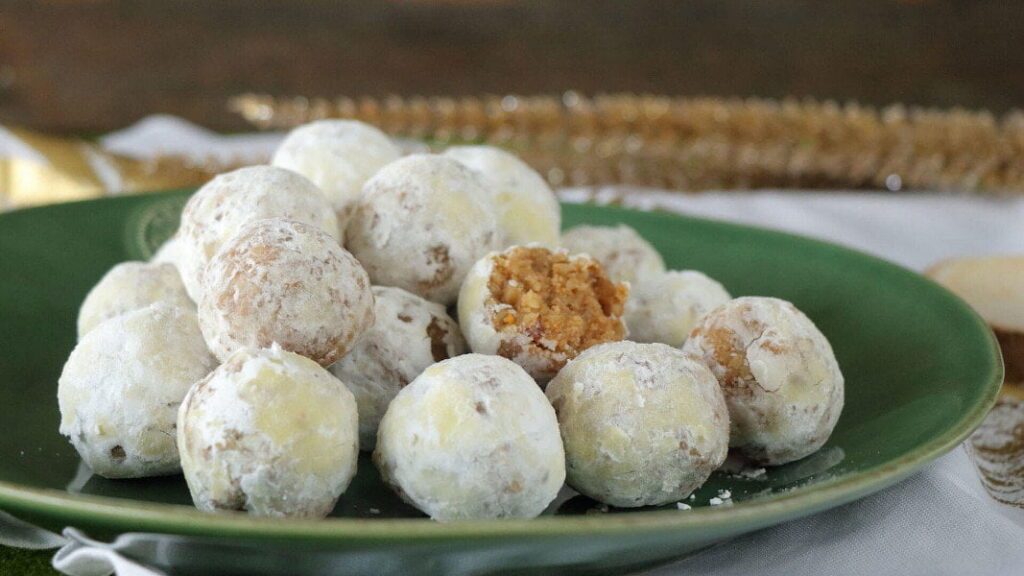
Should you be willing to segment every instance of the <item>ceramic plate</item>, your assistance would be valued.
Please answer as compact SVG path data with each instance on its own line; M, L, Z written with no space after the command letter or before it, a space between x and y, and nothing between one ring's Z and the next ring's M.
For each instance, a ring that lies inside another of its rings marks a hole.
M828 444L809 458L756 475L719 472L687 502L693 509L607 510L567 490L543 517L528 521L499 521L435 524L387 492L367 459L331 518L323 521L263 520L232 513L208 516L193 509L182 477L116 482L89 476L69 443L57 433L56 380L74 344L76 311L86 292L116 262L147 257L175 227L186 192L67 204L0 215L0 475L0 509L50 528L72 525L99 539L136 531L125 543L124 552L167 569L205 573L436 574L621 572L667 561L720 540L837 506L893 484L957 445L978 425L994 401L1003 372L994 339L981 320L957 298L919 275L873 257L825 243L769 231L671 215L592 206L565 205L565 225L628 223L654 244L672 269L700 269L721 281L733 295L768 295L790 300L807 313L831 341L846 378L846 407ZM725 490L732 494L721 506L709 504Z

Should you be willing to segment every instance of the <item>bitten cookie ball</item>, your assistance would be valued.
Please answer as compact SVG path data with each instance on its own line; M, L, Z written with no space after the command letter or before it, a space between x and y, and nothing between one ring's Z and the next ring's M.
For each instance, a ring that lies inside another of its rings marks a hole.
M141 262L124 262L113 267L87 295L80 309L77 323L79 340L103 321L131 311L146 307L153 303L162 301L189 309L195 308L184 287L177 269L171 264L153 264Z
M401 151L388 136L373 126L354 120L327 119L317 121L297 127L289 133L274 154L271 164L300 173L321 188L327 196L338 218L339 223L344 227L365 182L385 165L398 159L401 155Z
M723 395L713 374L702 363L667 345L615 342L591 348L569 363L549 384L546 393L557 413L566 450L568 483L583 494L607 504L622 507L660 505L680 500L702 485L727 457L729 442L729 414Z
M159 301L147 307L121 315L102 323L83 337L65 365L58 383L58 402L61 414L60 432L68 437L84 461L95 473L108 478L126 478L174 474L180 470L175 434L177 409L190 387L216 367L216 361L207 349L200 332L194 311Z
M636 230L624 224L615 227L580 225L569 229L561 236L561 245L571 253L586 253L600 261L608 274L614 281L636 283L644 279L664 272L666 267L662 257L652 245L639 235Z
M190 390L180 408L178 438L183 472L196 506L203 511L242 510L261 516L318 518L328 515L356 472L358 453L358 430L355 400L344 384L311 360L276 347L260 350L242 349Z
M306 178L284 169L267 166L252 166L217 176L194 194L183 209L178 235L180 242L178 265L187 290L194 300L199 301L203 287L203 276L210 260L223 244L251 222L269 218L283 218L300 221L318 227L334 238L339 237L337 220L324 194Z
M447 305L455 301L462 280L475 261L498 246L500 241L493 202L478 175L455 160L438 155L411 155L385 166L365 186L346 233L346 245L366 268L374 284L399 287L432 301Z
M344 382L355 396L359 413L360 445L363 450L372 451L375 445L378 426L388 406L399 391L432 364L465 353L466 346L458 326L441 305L424 299L398 288L373 286L375 321L349 353L331 367L332 373Z
M211 260L206 275L206 286L199 304L200 325L211 350L222 361L242 347L266 348L276 343L286 350L308 357L326 367L344 356L354 342L373 322L373 298L368 277L359 263L328 234L319 228L294 220L268 219L251 223L225 244Z
M540 247L512 247L504 251L490 254L476 263L468 274L460 294L458 307L460 326L473 352L499 355L513 360L542 384L551 379L566 362L591 346L624 338L627 333L623 317L629 287L611 281L596 260L584 255L569 256L565 251L553 251Z
M431 366L397 395L381 422L374 458L385 480L395 488L403 498L438 521L537 517L555 497L565 478L564 454L554 411L538 387L520 367L501 357L467 354Z
M658 342L677 347L681 347L700 318L715 308L729 301L731 297L720 283L697 271L670 271L648 277L630 287L630 294L626 306L626 322L631 340L646 343Z
M732 427L731 444L738 452L763 465L777 465L803 458L817 450L827 441L838 419L844 403L844 380L830 344L809 318L789 302L773 298L743 296L712 311L695 327L683 350L705 361L719 381L728 403Z
M444 155L455 159L478 173L484 181L487 189L493 196L498 213L500 231L504 238L505 246L535 244L550 248L558 247L561 222L561 208L553 192L544 179L524 162L512 154L491 146L459 146L446 149Z

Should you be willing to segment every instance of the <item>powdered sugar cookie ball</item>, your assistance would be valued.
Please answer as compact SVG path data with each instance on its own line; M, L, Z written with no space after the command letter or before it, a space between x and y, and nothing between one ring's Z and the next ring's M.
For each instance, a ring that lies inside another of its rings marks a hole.
M397 395L381 422L374 458L384 478L403 498L438 521L537 517L555 497L565 478L564 454L554 411L538 387L520 367L501 357L467 354L432 365Z
M147 307L121 315L102 323L83 337L65 365L58 383L58 402L61 414L60 432L68 437L84 461L95 473L108 478L126 478L174 474L180 470L175 434L177 409L190 387L216 367L216 361L208 351L201 335L194 311L161 301Z
M565 366L547 387L546 393L557 414L566 451L568 483L583 494L610 505L628 507L665 504L684 498L701 485L726 459L729 442L729 415L722 392L714 376L706 366L677 349L661 344L615 342L592 347Z
M194 300L200 300L204 274L210 260L223 244L251 222L271 218L285 218L316 226L334 238L339 237L337 220L322 192L306 178L284 169L267 166L252 166L219 175L201 188L191 197L183 210L178 235L181 239L179 266L185 286Z
M373 126L353 120L326 119L317 121L297 127L288 134L275 153L271 163L275 166L288 169L303 175L322 189L327 196L338 217L339 223L344 226L364 183L381 168L401 156L401 151L385 134Z
M749 458L763 465L777 465L803 458L820 448L828 439L839 417L844 401L844 380L830 344L809 318L788 302L774 298L745 297L734 300L712 311L695 327L683 350L705 361L719 381L728 403L732 426L731 445Z
M398 288L377 286L373 289L375 322L364 334L349 353L331 367L332 373L342 380L354 394L358 406L361 449L370 451L375 447L378 425L388 406L398 392L429 366L445 359L465 353L466 346L458 326L441 305L424 299Z
M455 159L477 172L484 180L486 189L492 194L498 211L499 225L506 246L535 243L548 248L558 247L561 222L561 208L552 190L540 175L513 154L491 146L460 146L447 149L444 155Z
M729 301L731 297L720 283L697 271L671 271L650 276L631 286L629 298L626 305L626 323L629 329L630 339L637 342L658 342L677 347L682 346L697 321L713 309Z
M189 309L194 309L194 304L187 294L177 270L172 264L155 264L140 262L124 262L113 267L87 295L79 311L77 326L80 339L88 332L105 320L162 301Z
M493 203L477 175L457 161L438 155L412 155L387 165L366 184L346 232L346 245L365 267L375 285L397 286L427 299L447 305L455 301L461 282L474 262L488 252L497 248L500 241Z
M284 349L310 358L324 366L328 366L344 356L358 337L373 323L373 298L368 277L360 264L322 229L298 221L279 219L268 219L254 222L243 228L214 255L207 269L205 290L199 304L200 326L213 354L223 360L242 347L265 348L276 342Z
M181 248L181 242L179 237L176 233L163 243L152 256L149 261L154 264L167 263L174 265L175 267L179 267L179 263Z
M356 472L358 452L356 401L344 385L316 363L276 347L261 350L243 349L231 356L225 363L190 390L179 411L178 443L180 447L182 468L196 507L202 510L244 510L254 515L319 518L328 515Z
M572 253L586 253L600 261L608 274L614 281L636 283L644 278L656 275L665 271L665 264L660 254L632 228L623 224L614 227L581 225L573 227L562 234L561 245Z
M614 284L607 276L598 262L586 255L569 256L565 251L553 251L540 247L512 247L502 252L491 253L476 263L470 271L461 289L458 305L460 325L470 347L474 352L499 355L513 360L542 384L551 379L566 362L587 348L604 342L621 340L627 333L623 317L628 288L625 284Z

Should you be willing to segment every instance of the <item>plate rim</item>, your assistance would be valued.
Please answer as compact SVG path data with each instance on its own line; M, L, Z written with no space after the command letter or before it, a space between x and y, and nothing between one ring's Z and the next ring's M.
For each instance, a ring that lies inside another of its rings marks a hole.
M813 490L800 490L726 507L701 507L682 513L670 510L639 511L612 515L547 516L531 519L484 520L441 523L425 518L329 518L316 520L258 518L241 513L208 514L184 505L142 502L102 496L76 495L57 489L36 488L0 480L0 509L63 522L87 518L89 523L123 531L127 525L137 527L142 531L183 536L330 542L429 541L457 538L467 540L547 536L573 537L622 533L655 532L701 527L711 534L738 525L752 529L846 503L886 487L914 473L960 444L979 426L995 402L1003 379L1003 364L997 339L978 314L952 292L922 275L877 256L835 243L772 229L662 211L644 211L618 206L562 203L567 206L635 213L666 220L699 222L737 231L753 231L786 241L841 252L894 273L914 276L914 280L931 290L940 292L951 306L967 316L988 342L988 372L977 376L982 392L954 424L922 445L890 461L845 477L816 483ZM0 215L0 221L23 214L67 206L157 199L183 193L188 189L142 195L96 199L29 208Z

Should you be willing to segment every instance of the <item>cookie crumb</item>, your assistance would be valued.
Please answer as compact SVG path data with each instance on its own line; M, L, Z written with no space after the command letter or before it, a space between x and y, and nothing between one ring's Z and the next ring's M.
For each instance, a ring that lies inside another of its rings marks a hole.
M743 469L738 475L745 478L754 479L763 477L766 473L766 469L762 467L763 468Z

